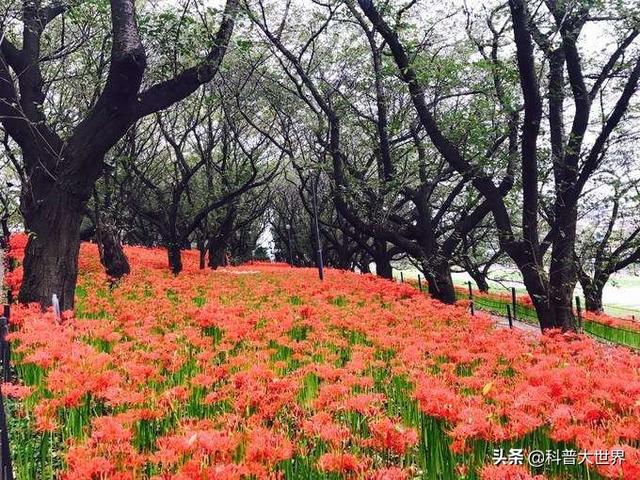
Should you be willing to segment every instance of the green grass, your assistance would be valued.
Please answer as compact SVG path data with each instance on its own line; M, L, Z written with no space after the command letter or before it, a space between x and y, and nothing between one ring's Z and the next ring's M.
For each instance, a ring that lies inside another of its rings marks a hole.
M627 346L636 349L640 349L640 332L628 330L590 321L585 321L583 325L585 332L591 335L604 340L621 345Z
M636 349L640 349L640 332L620 328L590 321L583 321L582 323L584 332L595 338ZM506 300L502 301L496 298L487 298L478 296L474 296L473 300L475 309L485 311L505 317L507 316L507 305L511 305L511 302ZM534 307L516 302L516 313L515 318L519 321L534 325L539 325ZM457 292L457 299L468 299L468 295L461 292Z

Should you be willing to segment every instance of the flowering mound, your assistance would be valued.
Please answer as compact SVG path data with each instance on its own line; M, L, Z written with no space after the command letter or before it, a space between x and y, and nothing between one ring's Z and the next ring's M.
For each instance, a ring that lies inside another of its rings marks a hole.
M495 327L487 316L470 317L463 308L446 306L428 299L410 286L330 269L321 283L314 270L259 264L213 271L197 269L197 256L185 255L185 271L175 278L166 270L164 251L138 248L127 249L133 272L112 289L100 267L96 246L84 244L81 250L81 269L75 317L67 312L61 322L34 307L14 308L13 352L19 383L3 386L4 393L14 397L10 436L19 478L106 479L202 479L279 478L301 479L338 478L393 480L421 478L430 479L625 478L640 479L640 357L622 348L604 347L587 338L556 334L539 338ZM493 450L512 452L521 449L525 459L531 450L584 453L576 463L550 461L537 466L513 460L494 466ZM615 450L625 456L621 462L598 462L586 453Z
M622 318L614 317L603 313L585 312L583 314L585 321L597 323L619 329L640 333L640 321L629 318Z

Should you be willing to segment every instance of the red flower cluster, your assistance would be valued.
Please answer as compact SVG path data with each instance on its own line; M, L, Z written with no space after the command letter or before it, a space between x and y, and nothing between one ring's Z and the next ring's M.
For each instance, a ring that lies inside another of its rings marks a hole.
M625 452L624 462L614 465L589 465L592 470L611 478L640 479L640 357L624 348L608 348L582 336L554 334L538 338L496 327L488 316L470 317L463 308L444 306L425 297L411 287L364 275L328 270L324 283L317 280L315 270L257 263L243 267L199 271L196 252L185 252L185 271L176 278L165 269L164 251L131 247L127 249L133 272L112 289L100 266L95 245L83 244L76 313L57 323L51 313L42 314L37 307L18 307L12 319L19 327L11 336L21 384L3 390L20 399L21 410L35 435L42 431L63 439L50 454L65 459L60 479L154 479L315 478L340 474L343 478L403 480L426 474L431 478L462 478L474 474L486 479L539 479L522 466L491 466L491 458L471 454L510 442L521 447L524 435L585 450L620 448ZM451 460L435 467L431 460L436 453Z

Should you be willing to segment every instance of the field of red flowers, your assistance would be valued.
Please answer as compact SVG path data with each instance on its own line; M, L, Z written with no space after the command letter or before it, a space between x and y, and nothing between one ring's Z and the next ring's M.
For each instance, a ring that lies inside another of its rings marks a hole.
M198 480L254 478L321 479L445 479L640 478L640 357L626 349L602 346L583 336L555 334L539 337L496 327L486 315L469 316L464 307L443 306L411 287L365 275L329 270L323 283L314 271L277 264L253 264L214 271L198 269L196 255L185 251L185 271L176 277L167 272L164 250L127 248L133 272L112 289L99 263L96 246L83 243L75 316L65 312L61 321L35 307L16 307L11 311L15 330L11 335L17 382L1 386L9 397L10 435L17 478ZM496 466L496 451L515 452L545 451L548 458L537 468L513 458ZM620 462L601 462L596 453L616 450L625 456ZM549 452L560 452L577 462L556 461ZM20 240L14 240L13 254L20 258ZM19 286L19 268L8 281Z

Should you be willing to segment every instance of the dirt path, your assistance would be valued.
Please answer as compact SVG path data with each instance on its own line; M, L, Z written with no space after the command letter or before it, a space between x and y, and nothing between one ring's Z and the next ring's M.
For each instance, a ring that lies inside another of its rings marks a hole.
M535 335L540 335L541 332L539 327L523 322L517 320L513 320L513 328L521 330L529 333ZM495 321L498 326L505 328L509 328L509 323L507 318L496 315L489 315Z

